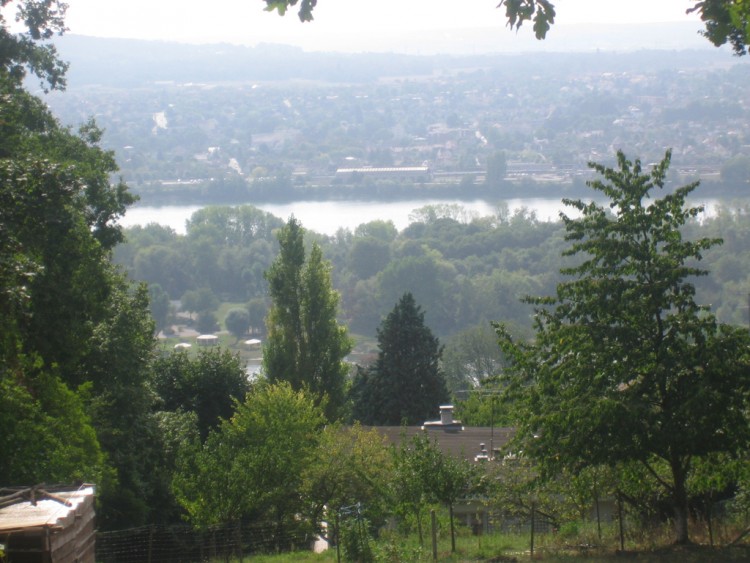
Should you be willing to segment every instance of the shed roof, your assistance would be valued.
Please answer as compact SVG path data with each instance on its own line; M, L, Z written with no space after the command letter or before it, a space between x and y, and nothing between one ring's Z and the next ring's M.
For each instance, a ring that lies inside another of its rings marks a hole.
M55 496L66 502L44 498L37 500L35 504L29 501L18 502L14 504L0 508L0 532L33 528L61 526L63 520L75 512L80 505L85 502L93 502L94 490L93 486L84 486L76 490L62 491L55 492Z

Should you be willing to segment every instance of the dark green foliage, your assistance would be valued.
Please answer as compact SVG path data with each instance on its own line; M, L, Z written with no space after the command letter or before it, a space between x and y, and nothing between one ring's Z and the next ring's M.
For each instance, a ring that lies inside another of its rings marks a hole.
M236 337L238 341L244 336L246 335L250 327L250 316L247 310L243 309L231 309L227 314L224 322L227 329Z
M405 293L378 329L379 354L376 363L371 369L360 370L354 383L352 391L354 406L353 417L365 424L383 425L418 424L437 416L440 404L447 402L448 396L445 380L439 366L441 350L438 340L424 323L424 314L410 293Z
M84 400L81 394L73 392L56 376L47 372L37 363L22 357L13 369L6 364L0 374L0 468L0 482L7 486L20 486L45 482L52 483L74 481L101 482L105 471L104 458L90 416L86 413Z
M371 236L365 237L356 237L351 247L349 256L351 272L359 279L367 279L377 274L387 266L390 260L390 252L389 243Z
M301 225L292 217L284 228L279 231L280 254L266 274L272 303L267 319L268 334L264 349L263 360L264 371L270 382L289 381L295 390L306 388L324 402L326 416L331 420L338 419L344 404L344 384L348 368L343 359L353 348L345 328L336 321L339 296L331 287L331 266L323 260L321 248L314 243L308 260L306 258Z
M95 326L89 341L90 348L81 363L81 371L92 385L91 412L97 434L108 461L116 471L115 483L111 486L103 486L100 494L101 506L98 516L101 527L107 529L119 528L129 525L140 525L148 522L155 507L150 503L159 486L158 471L160 464L160 437L156 423L151 414L153 398L147 386L154 343L154 326L149 310L147 289L144 284L133 289L122 279L115 277L109 283L109 298L105 305L102 317Z
M750 38L750 8L746 2L734 0L702 0L687 12L698 12L705 25L705 30L701 33L717 47L729 43L736 55L745 55L747 51L748 36Z
M214 293L208 288L203 288L187 291L182 295L181 302L181 310L195 313L212 312L218 307L220 302Z
M111 250L123 238L117 220L134 200L123 183L112 184L111 176L117 169L113 154L100 148L101 131L90 121L75 134L59 125L42 102L18 87L26 66L54 88L62 85L63 65L54 59L54 49L36 48L35 41L49 38L55 29L61 30L63 7L54 1L18 2L29 36L11 36L4 27L0 41L0 128L0 281L4 289L0 297L0 378L5 402L3 423L4 455L14 450L11 464L3 468L3 482L31 484L37 480L70 481L85 479L96 481L101 507L98 512L100 526L137 525L149 518L149 500L159 486L153 476L158 460L158 435L150 415L152 401L145 384L153 343L153 327L146 287L131 287L109 262Z
M156 359L153 364L153 386L159 400L158 410L174 412L191 412L197 415L198 429L201 437L204 441L210 430L218 426L222 419L229 419L233 413L236 401L242 401L249 388L246 372L238 356L218 347L199 351L197 357L193 358L186 351L175 351L167 356Z
M544 39L554 21L556 14L555 9L553 4L547 0L501 0L497 7L505 6L509 27L519 29L526 22L533 22L533 27L535 35L537 39Z
M149 286L149 301L150 309L155 325L157 331L164 329L166 327L170 312L170 307L169 296L159 284L153 284Z
M0 67L2 74L19 86L29 70L41 80L43 88L63 89L65 85L64 75L68 65L58 59L54 45L42 43L57 35L61 35L65 31L64 16L68 5L58 0L3 0L1 5L4 11L0 15ZM9 30L6 19L8 6L16 7L15 20L22 23L23 31L15 34Z
M695 265L703 253L719 241L712 239L685 240L680 233L686 222L702 211L685 205L696 184L678 188L659 197L655 192L664 188L670 153L648 173L619 152L617 169L591 164L603 179L590 182L591 187L609 198L608 206L580 201L565 201L583 215L580 219L564 218L570 247L564 254L579 257L578 264L562 271L573 279L558 284L556 296L531 300L538 306L535 344L513 344L507 332L500 327L501 344L515 365L506 373L523 450L539 462L546 475L591 465L613 465L619 462L638 462L656 474L654 467L664 463L671 477L661 482L672 501L678 543L687 541L687 478L695 459L716 452L732 452L748 443L748 427L744 413L750 382L747 331L719 324L708 310L695 302L691 279L706 273Z
M209 334L218 331L219 327L216 315L213 311L204 311L199 313L196 320L195 327L201 334Z

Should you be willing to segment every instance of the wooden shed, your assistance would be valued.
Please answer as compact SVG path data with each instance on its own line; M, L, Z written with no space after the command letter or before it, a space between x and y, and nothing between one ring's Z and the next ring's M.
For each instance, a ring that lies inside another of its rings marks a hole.
M94 487L89 484L77 488L65 487L47 487L41 486L32 488L0 489L0 543L7 563L95 563Z

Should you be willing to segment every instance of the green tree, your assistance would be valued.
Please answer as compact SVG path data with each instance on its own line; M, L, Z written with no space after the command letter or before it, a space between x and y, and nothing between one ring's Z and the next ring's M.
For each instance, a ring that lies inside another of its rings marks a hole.
M166 327L170 312L170 307L169 296L159 284L149 284L149 304L152 317L154 320L156 331L160 331Z
M454 506L459 500L467 498L480 491L481 475L479 467L466 459L453 457L440 451L440 455L436 458L438 464L427 473L430 489L437 500L448 507L449 513L451 540L451 551L456 552L455 537Z
M358 279L366 279L375 275L384 269L388 264L390 260L390 248L389 243L371 236L364 237L355 237L354 241L351 246L349 254L349 268Z
M240 309L237 308L229 310L225 318L225 327L235 336L238 341L247 334L250 327L250 315L246 309Z
M736 55L747 55L747 46L750 35L750 6L745 0L702 0L694 5L688 12L698 12L705 25L705 30L701 33L717 47L729 43Z
M9 6L16 6L15 20L23 25L23 31L16 33L10 32L6 19L7 11L0 12L0 65L4 74L20 85L29 70L41 80L43 88L63 89L65 85L65 75L68 65L59 60L54 44L44 43L55 35L62 35L65 30L64 19L67 5L59 0L3 0L0 6L4 10Z
M205 287L195 290L188 290L182 295L181 302L181 309L193 313L199 313L212 312L219 306L219 300L211 290Z
M90 417L86 412L84 397L68 388L58 377L44 369L39 362L33 362L26 358L21 358L12 366L6 363L0 373L0 481L6 485L21 486L43 482L70 482L78 480L101 483L105 473L105 460Z
M488 323L469 328L450 338L445 347L442 357L442 367L450 392L477 388L487 379L499 374L505 363L502 352L497 345L497 337L490 324Z
M313 397L303 391L294 391L286 381L275 384L259 384L247 396L244 402L239 404L231 419L222 421L220 427L211 433L202 448L189 443L182 452L174 482L177 498L186 511L191 522L202 527L242 519L275 523L275 537L282 538L289 529L307 525L311 532L310 522L302 519L309 510L300 494L303 473L317 446L324 418Z
M663 463L670 477L658 481L671 498L677 542L688 542L687 478L696 459L715 452L733 452L747 443L748 425L744 415L748 389L748 337L745 330L718 324L707 308L697 305L689 278L706 273L695 265L703 252L720 241L712 239L683 240L681 228L702 209L686 206L686 199L698 184L679 187L659 198L654 192L663 189L670 160L670 153L649 172L644 172L639 161L632 162L618 152L618 169L591 164L602 177L588 184L610 200L606 205L564 200L581 214L581 219L564 218L568 239L573 245L564 253L579 260L562 272L574 278L558 283L556 297L532 299L537 306L536 341L532 344L513 343L508 333L499 326L502 347L513 361L506 378L517 415L518 437L524 451L538 461L546 474L589 466L634 462L641 464L653 475L660 475L655 467Z
M111 176L117 170L113 155L100 147L101 132L90 122L74 133L60 125L41 101L22 90L12 77L0 72L0 90L2 94L0 158L0 277L5 289L0 296L2 336L0 340L0 365L14 367L15 392L27 391L38 397L49 391L57 400L38 402L26 414L36 420L81 432L80 440L86 439L85 420L74 420L82 403L96 434L96 442L106 456L107 468L103 468L99 489L101 525L108 528L120 517L132 525L145 521L149 514L149 497L154 489L149 461L155 434L150 415L150 395L144 381L154 341L146 287L132 288L109 261L113 247L123 238L116 220L134 200L123 183L111 183ZM81 456L79 469L68 463L69 477L55 470L55 481L73 480L89 470L91 457ZM80 452L77 439L70 439L70 453L55 460L59 469ZM49 449L57 432L36 444L38 452L54 453ZM35 387L40 372L52 376L39 388ZM59 408L66 402L71 410L68 417L61 417ZM23 424L12 428L12 433L23 433ZM9 434L9 440L23 440L22 435Z
M434 500L434 495L430 488L430 473L438 466L438 460L442 454L435 444L424 434L416 434L409 441L403 436L400 444L393 449L394 469L392 481L393 495L396 502L395 507L396 513L402 517L413 516L416 522L420 545L424 545L423 517L426 506Z
M158 477L160 444L158 426L152 415L153 397L148 387L149 365L153 358L154 338L154 326L149 309L147 287L143 284L133 289L123 278L114 275L107 287L109 293L103 312L93 328L88 344L89 348L78 366L81 380L91 383L92 393L88 406L102 447L110 464L116 471L116 481L110 486L103 486L99 495L102 505L97 514L102 527L108 529L117 529L131 525L143 525L152 517L154 508L152 500L160 485Z
M343 508L361 503L366 509L369 521L375 525L383 524L390 511L389 487L393 468L391 452L383 435L374 429L364 429L358 424L346 427L338 424L329 425L322 431L318 445L303 473L303 494L310 503L313 522L320 523L324 518L330 527L336 523L335 515ZM338 536L338 531L331 528L328 532Z
M229 350L217 348L199 350L197 357L193 357L184 351L177 351L153 361L153 386L159 400L158 410L173 412L194 412L197 416L197 425L201 439L205 440L210 430L216 428L222 419L228 419L233 414L236 402L241 401L249 390L249 386L245 369L238 355L233 355Z
M209 334L217 331L219 327L216 315L213 311L203 311L198 314L195 325L195 326L198 331L203 334Z
M343 359L353 348L345 327L338 324L336 318L339 296L331 287L331 265L324 261L320 247L313 243L309 258L306 260L302 226L292 217L279 232L280 254L266 274L272 303L267 319L268 335L264 346L263 363L264 372L271 382L289 381L295 390L307 388L325 403L325 414L331 421L339 417L345 400L344 386L348 368Z
M439 365L442 349L438 340L424 323L424 314L410 293L405 293L382 323L377 333L379 346L378 356L373 369L360 371L353 387L354 408L354 418L365 424L390 425L409 424L419 424L437 415L439 405L448 401L448 394L445 381Z

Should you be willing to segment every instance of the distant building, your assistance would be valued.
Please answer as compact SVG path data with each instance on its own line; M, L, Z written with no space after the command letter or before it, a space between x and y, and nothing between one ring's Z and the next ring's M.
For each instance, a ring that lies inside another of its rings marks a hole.
M360 178L387 179L400 180L427 181L431 179L431 171L429 167L425 166L416 166L412 167L369 167L347 168L338 168L335 174L335 178L345 181L351 181Z

